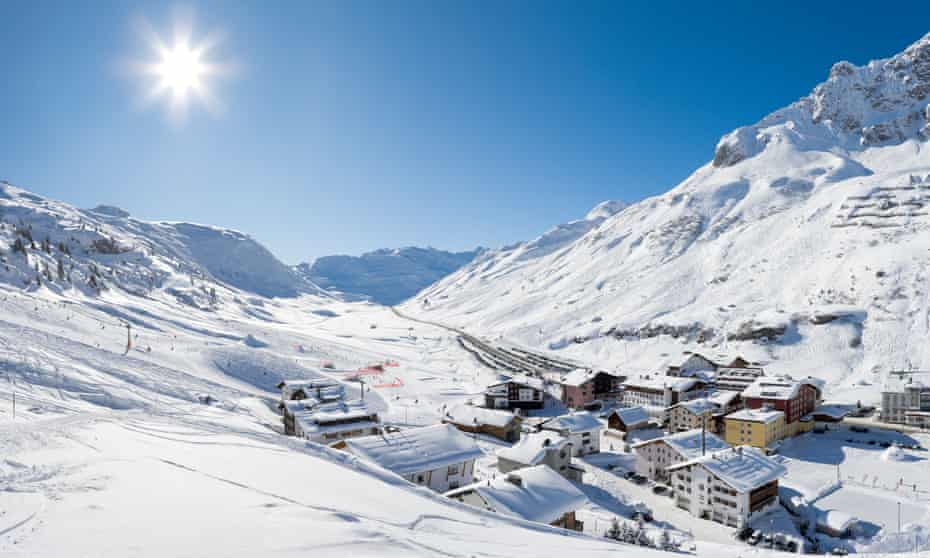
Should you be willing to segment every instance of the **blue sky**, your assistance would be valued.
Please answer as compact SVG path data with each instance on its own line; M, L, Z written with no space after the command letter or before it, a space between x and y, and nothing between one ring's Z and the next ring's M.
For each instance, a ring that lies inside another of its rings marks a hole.
M187 220L229 226L252 234L290 264L333 253L355 254L381 247L425 245L451 249L501 245L535 236L553 224L577 218L603 199L637 200L669 189L710 158L718 137L806 94L840 58L859 64L898 52L930 30L928 3L896 3L893 10L852 2L510 2L431 0L299 2L205 2L184 4L196 14L195 36L220 30L225 38L210 56L237 64L237 74L214 82L213 90L227 108L219 117L193 105L183 123L171 120L161 105L139 108L140 79L124 71L125 61L145 59L149 53L133 22L143 19L169 38L177 3L2 1L3 28L0 148L0 179L84 207L109 202L145 219Z

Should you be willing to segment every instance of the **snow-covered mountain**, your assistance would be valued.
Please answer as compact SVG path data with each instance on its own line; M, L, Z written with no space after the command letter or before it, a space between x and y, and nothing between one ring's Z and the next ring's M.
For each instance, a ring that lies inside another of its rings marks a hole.
M405 305L405 311L434 320L501 335L529 345L563 349L572 355L626 368L653 370L686 350L725 355L743 354L778 371L821 376L829 381L828 391L875 400L882 375L890 369L930 366L930 349L925 342L930 329L930 153L930 34L895 56L859 67L843 61L833 66L826 81L804 98L720 139L713 159L666 194L642 200L589 227L559 227L532 242L488 253L427 289Z
M402 302L428 286L465 265L482 252L481 247L475 250L459 252L450 252L431 248L406 247L398 249L381 249L358 256L338 255L322 257L310 263L298 264L297 269L304 277L323 288L332 290L356 298L366 298L385 305L392 305Z
M207 306L216 302L215 289L231 288L269 297L321 292L317 287L280 261L263 246L245 234L228 229L180 222L150 222L132 218L127 212L113 206L101 206L88 210L80 210L63 203L48 199L7 184L0 184L0 250L3 266L0 270L0 282L31 289L44 286L57 292L75 291L88 294L111 288L142 295L164 293L194 305Z

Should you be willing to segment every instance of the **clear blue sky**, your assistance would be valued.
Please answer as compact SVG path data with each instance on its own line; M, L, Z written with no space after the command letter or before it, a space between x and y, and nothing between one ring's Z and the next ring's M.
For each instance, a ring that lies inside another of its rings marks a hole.
M225 36L214 57L235 62L240 70L213 89L228 109L218 118L194 106L184 124L169 121L161 107L137 108L139 82L119 69L121 61L145 57L147 50L131 21L143 17L164 35L170 34L174 4L91 1L29 2L1 1L0 179L84 207L110 202L146 219L189 220L248 231L290 264L331 253L351 253L410 244L452 249L500 245L534 236L553 224L576 218L603 199L635 200L665 191L709 159L718 137L806 94L840 58L858 63L894 54L930 30L929 2L898 2L884 6L851 2L502 2L453 0L216 2L188 3L197 16L194 33L221 29Z

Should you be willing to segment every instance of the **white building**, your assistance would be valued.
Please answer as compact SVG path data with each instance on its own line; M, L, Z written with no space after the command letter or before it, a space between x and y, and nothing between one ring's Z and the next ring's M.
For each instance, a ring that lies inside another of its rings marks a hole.
M667 469L672 466L717 451L730 448L729 444L711 432L702 432L699 428L689 431L649 440L634 444L632 448L636 456L636 472L651 479L663 482L668 479Z
M601 433L605 427L603 423L590 412L579 412L552 418L540 424L540 429L556 432L569 440L572 444L572 450L575 457L600 452L600 441Z
M570 482L545 465L539 465L508 473L491 480L476 483L445 493L448 497L478 508L521 519L579 531L583 530L583 523L575 519L575 511L583 507L588 501L584 494Z
M333 446L337 448L379 465L418 485L426 486L438 492L446 492L473 482L475 460L483 454L472 438L449 424L441 424L432 426L408 429L380 435L346 439Z
M930 374L919 372L891 372L882 385L881 420L886 422L905 423L920 427L930 424Z
M541 379L524 375L516 375L504 381L489 385L485 391L485 406L494 409L542 409L545 404L545 382Z
M755 448L741 446L711 453L669 467L676 506L689 511L692 515L738 528L746 526L754 516L764 513L778 504L778 479L786 473L785 467L771 459Z
M624 380L621 401L622 407L632 407L639 406L644 408L650 416L664 423L668 408L680 402L707 396L709 392L705 381L692 377L681 377L649 374Z
M295 430L295 435L317 443L330 444L346 438L374 435L381 433L381 426L377 412L365 401L356 400L354 401L339 401L316 404L299 411L293 410ZM285 404L291 411L293 404L304 404L308 401L316 400L289 401Z
M567 479L582 482L584 470L572 463L572 444L569 440L553 432L543 431L525 435L521 441L513 446L499 449L496 453L498 460L497 469L502 473L539 465L546 465Z

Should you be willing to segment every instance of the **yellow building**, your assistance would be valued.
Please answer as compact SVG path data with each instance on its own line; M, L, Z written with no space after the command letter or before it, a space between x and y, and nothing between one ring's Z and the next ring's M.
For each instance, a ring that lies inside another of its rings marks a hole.
M769 447L775 442L789 436L783 411L761 409L744 409L724 417L725 429L725 441L733 446L744 445L749 445L763 450Z

